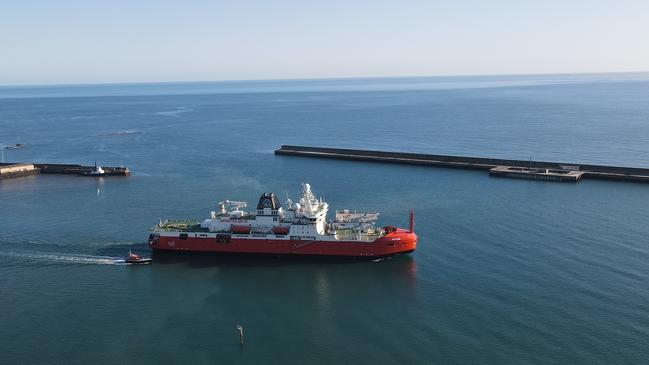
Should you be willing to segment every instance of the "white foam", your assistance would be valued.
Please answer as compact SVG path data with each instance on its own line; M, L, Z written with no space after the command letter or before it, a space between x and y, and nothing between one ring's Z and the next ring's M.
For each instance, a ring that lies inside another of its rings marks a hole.
M84 264L91 264L110 265L122 263L125 263L123 259L116 257L91 255L73 254L45 253L29 253L7 252L1 252L1 256L24 259L40 261L65 263Z
M175 117L182 113L190 112L194 110L191 108L183 107L179 107L175 110L169 111L161 111L153 113L155 115L167 116L171 117Z

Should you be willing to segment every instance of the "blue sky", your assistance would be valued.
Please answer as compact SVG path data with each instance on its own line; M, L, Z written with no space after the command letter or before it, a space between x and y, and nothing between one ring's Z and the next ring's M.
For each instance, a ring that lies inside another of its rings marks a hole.
M237 1L101 1L62 0L54 1L28 0L13 1L1 0L0 5L0 85L24 84L171 81L351 77L600 72L649 71L649 0L563 0L420 1L414 0L388 1L338 1L241 0Z

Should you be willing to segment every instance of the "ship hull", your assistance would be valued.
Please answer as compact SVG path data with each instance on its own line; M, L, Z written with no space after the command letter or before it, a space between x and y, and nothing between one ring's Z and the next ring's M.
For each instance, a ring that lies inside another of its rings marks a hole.
M181 239L180 234L170 234L157 236L149 240L149 247L154 250L163 251L188 252L204 252L236 254L288 255L337 257L376 258L413 252L416 248L417 240L416 234L403 230L398 230L370 242L364 241L349 241L306 239L284 239L273 236L266 238L233 237L229 235L218 235L214 237L202 237L198 235L184 235Z

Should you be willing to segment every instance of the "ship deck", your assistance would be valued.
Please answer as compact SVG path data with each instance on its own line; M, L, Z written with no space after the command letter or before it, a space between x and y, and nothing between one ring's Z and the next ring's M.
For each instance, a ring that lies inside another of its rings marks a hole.
M201 227L201 222L196 220L164 220L154 227L153 228L154 231L158 231L167 232L171 231L190 232L206 232L210 231L206 228Z
M287 237L289 235L277 235L270 231L266 232L252 231L249 233L236 233L229 231L210 232L208 228L201 227L201 221L195 220L164 220L152 228L152 231L157 232L209 233L212 235L223 234L229 234L234 238L265 238L269 235L279 238ZM371 242L383 236L382 230L376 229L369 232L364 232L360 234L351 229L340 229L334 234L325 234L319 238L322 239L336 241L348 241Z

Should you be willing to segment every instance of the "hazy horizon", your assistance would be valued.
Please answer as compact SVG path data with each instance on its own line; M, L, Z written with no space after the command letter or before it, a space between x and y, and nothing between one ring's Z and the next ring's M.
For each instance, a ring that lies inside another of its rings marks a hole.
M14 84L0 84L1 88L40 87L91 86L132 85L166 84L205 83L222 83L273 82L328 81L368 80L413 79L442 79L446 78L450 79L473 78L492 78L545 77L577 77L605 75L634 76L649 76L649 70L645 71L599 72L581 72L547 73L507 74L473 74L451 75L411 75L365 76L333 77L301 78L232 79L206 80L179 80L157 81L131 81L109 82L64 83L36 83Z
M254 0L233 3L221 1L191 1L180 3L148 1L133 3L121 0L109 3L90 3L79 0L64 0L54 3L38 0L0 5L0 46L6 55L0 59L0 86L127 83L366 78L527 75L614 73L640 73L649 71L649 50L644 45L649 37L649 24L643 16L649 12L649 3L637 0L547 1L542 3L499 0L487 3L471 0L456 3L411 0L383 3L362 0L352 3L337 1L299 3L283 0L270 3Z

